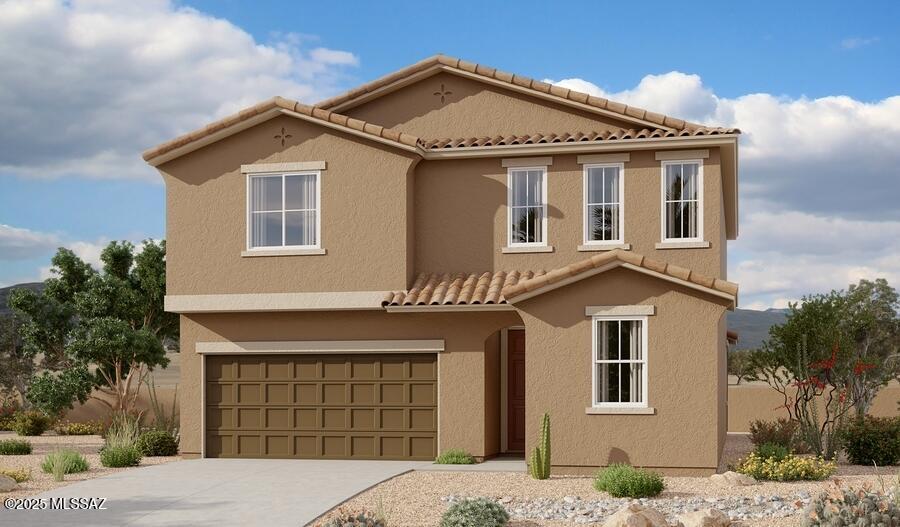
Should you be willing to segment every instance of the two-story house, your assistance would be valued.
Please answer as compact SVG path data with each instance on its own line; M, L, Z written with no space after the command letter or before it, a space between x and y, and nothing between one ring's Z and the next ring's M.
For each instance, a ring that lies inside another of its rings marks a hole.
M738 130L707 127L444 56L435 56L311 107L278 96L145 152L143 157L163 174L167 198L167 310L181 314L181 450L188 455L212 457L431 459L443 449L462 448L481 458L528 451L535 442L541 414L549 412L552 423L554 472L578 473L619 461L685 475L715 471L726 434L726 313L737 301L737 285L726 281L726 241L737 237Z

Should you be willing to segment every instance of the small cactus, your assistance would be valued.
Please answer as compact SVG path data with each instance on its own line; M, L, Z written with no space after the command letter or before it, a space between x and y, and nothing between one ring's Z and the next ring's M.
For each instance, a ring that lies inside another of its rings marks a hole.
M545 413L542 418L539 443L532 451L530 461L530 474L535 479L541 480L549 478L551 470L551 451L550 428L550 418L549 413Z
M805 512L804 527L895 527L900 526L900 500L898 496L872 490L870 486L864 486L857 489L846 487L836 485L827 492L823 492L810 503Z

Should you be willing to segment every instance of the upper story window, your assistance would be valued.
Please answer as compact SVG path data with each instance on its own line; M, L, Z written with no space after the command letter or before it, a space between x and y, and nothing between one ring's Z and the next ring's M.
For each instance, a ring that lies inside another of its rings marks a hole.
M703 202L702 197L703 192L702 161L698 160L684 161L663 161L662 166L663 188L663 204L662 235L663 241L703 241L702 206Z
M584 222L584 243L589 244L620 244L624 241L623 208L623 201L624 192L622 178L624 171L624 164L588 165L584 166L584 193L585 199Z
M511 168L508 173L509 189L508 226L509 224L508 243L510 247L521 246L546 246L547 232L546 167L530 167L528 168Z
M248 176L248 249L281 248L318 248L320 243L320 190L319 185L320 171L305 173L253 175Z
M647 366L646 359L647 337L647 317L614 317L594 316L592 320L593 326L593 386L592 405L596 407L647 407Z

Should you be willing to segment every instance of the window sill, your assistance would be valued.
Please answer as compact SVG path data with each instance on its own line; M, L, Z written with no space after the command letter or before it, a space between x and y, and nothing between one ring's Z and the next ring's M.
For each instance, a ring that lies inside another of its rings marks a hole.
M263 257L286 256L319 255L324 255L328 252L322 248L313 248L309 249L277 249L255 250L246 250L241 252L241 257Z
M501 249L502 253L510 254L519 253L547 253L554 252L554 246L508 246Z
M576 249L580 252L607 251L616 249L627 250L631 250L631 244L626 243L622 243L602 244L598 243L596 244L589 244L579 245Z
M655 408L651 407L587 407L585 413L589 415L612 415L616 414L623 415L654 415L656 412Z
M664 242L656 243L655 249L691 249L708 248L711 246L709 241L668 241Z

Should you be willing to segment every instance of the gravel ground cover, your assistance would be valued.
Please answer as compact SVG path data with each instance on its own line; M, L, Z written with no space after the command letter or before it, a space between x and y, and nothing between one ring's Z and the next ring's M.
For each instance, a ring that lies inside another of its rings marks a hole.
M389 480L340 505L346 511L383 509L387 515L390 527L422 527L438 525L441 516L450 504L461 499L482 496L493 499L504 505L512 516L511 527L558 527L578 525L597 525L631 500L614 498L592 488L592 478L556 476L544 481L537 481L522 473L472 472L433 472L415 471ZM636 501L664 512L672 522L678 514L700 509L717 508L749 527L764 526L786 527L801 525L801 510L815 495L828 486L830 482L765 482L743 487L722 487L705 477L665 477L666 490L656 498ZM873 468L840 465L838 475L844 484L857 485L868 483L881 487ZM726 448L724 466L750 451L751 445L745 435L730 435ZM897 466L879 470L888 485L896 482Z
M104 441L100 436L69 436L45 435L34 437L20 437L10 432L0 432L0 439L25 439L33 445L32 455L15 456L11 455L0 455L0 468L11 469L23 469L31 472L31 479L18 485L17 489L11 492L2 494L2 498L19 498L36 494L78 481L90 479L125 470L131 470L143 466L160 464L181 460L179 456L165 457L143 457L139 467L119 468L106 468L101 465L98 452ZM66 475L64 482L55 482L52 475L43 473L40 466L45 454L59 448L72 448L84 454L91 468L85 472Z

